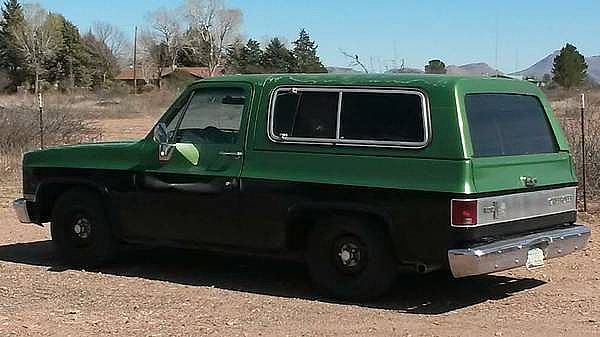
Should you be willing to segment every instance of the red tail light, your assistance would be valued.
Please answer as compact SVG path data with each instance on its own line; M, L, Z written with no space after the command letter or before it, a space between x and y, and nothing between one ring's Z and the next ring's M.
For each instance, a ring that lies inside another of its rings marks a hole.
M452 225L457 226L471 226L477 224L477 201L475 200L470 201L460 200L452 200L451 211Z

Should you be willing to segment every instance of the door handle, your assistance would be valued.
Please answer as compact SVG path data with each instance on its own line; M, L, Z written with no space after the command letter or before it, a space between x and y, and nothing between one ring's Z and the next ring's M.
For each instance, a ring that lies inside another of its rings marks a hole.
M242 157L243 156L243 152L239 151L237 152L219 152L219 155L232 157L236 159L238 159Z

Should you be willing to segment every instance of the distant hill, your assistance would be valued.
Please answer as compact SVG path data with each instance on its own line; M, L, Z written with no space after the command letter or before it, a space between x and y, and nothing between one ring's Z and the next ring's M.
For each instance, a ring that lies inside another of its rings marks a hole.
M557 50L528 68L511 74L512 75L537 78L535 79L541 80L545 74L552 74L553 63L556 56L561 52ZM597 83L600 83L600 56L592 56L585 58L588 65L588 75L590 79Z
M486 63L481 62L479 63L474 63L462 65L460 66L450 65L446 67L448 74L474 76L504 74L500 71L496 70L491 67Z
M486 63L472 63L459 66L452 65L446 66L447 74L456 75L476 76L502 74L502 72L495 70ZM415 68L403 68L401 69L391 69L385 72L388 73L424 73L424 70L419 69Z
M401 73L408 74L417 74L424 73L424 71L420 69L414 68L398 68L396 69L391 69L386 71L385 73L392 74L403 74Z
M349 67L342 67L328 66L326 68L328 72L328 73L339 74L359 74L364 72L359 71Z

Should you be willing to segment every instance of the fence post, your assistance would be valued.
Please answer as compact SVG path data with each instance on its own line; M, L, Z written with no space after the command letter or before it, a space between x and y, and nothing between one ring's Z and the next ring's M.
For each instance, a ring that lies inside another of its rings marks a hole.
M40 138L40 148L44 150L45 145L44 144L44 134L43 113L43 96L41 92L38 93L39 113L39 118Z
M581 123L581 140L582 162L582 182L583 204L583 208L584 212L587 212L587 195L586 186L587 188L586 179L586 161L585 138L585 93L581 93L581 115L580 119Z

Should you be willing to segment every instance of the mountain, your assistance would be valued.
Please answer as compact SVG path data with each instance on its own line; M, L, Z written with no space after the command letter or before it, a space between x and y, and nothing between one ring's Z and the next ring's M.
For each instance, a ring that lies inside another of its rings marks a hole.
M512 75L527 77L532 77L541 80L545 74L552 74L553 63L556 56L561 52L557 50L552 53L528 68L511 74ZM590 79L597 83L600 83L600 56L585 57L586 62L588 65L588 75Z
M396 68L387 70L385 73L392 74L403 74L401 73L408 74L417 74L424 73L424 71L416 68L410 68L406 67L404 68Z
M446 66L447 74L456 75L476 76L502 74L502 72L495 70L486 63L472 63L459 66L452 65ZM391 69L385 72L388 73L424 73L424 71L420 69L412 68L403 68L401 69Z
M474 63L462 65L460 66L450 65L446 67L448 74L461 75L473 76L490 75L502 74L502 71L496 70L491 67L486 63L481 62L479 63Z
M328 73L339 74L359 74L364 72L359 71L349 67L342 67L328 66L326 68L328 72Z
M511 75L527 77L532 77L541 80L545 74L551 74L555 57L561 52L557 50L542 59L530 67L526 69L513 73Z
M593 57L588 57L586 58L586 62L588 65L588 75L591 79L597 83L600 83L600 56L591 56Z

